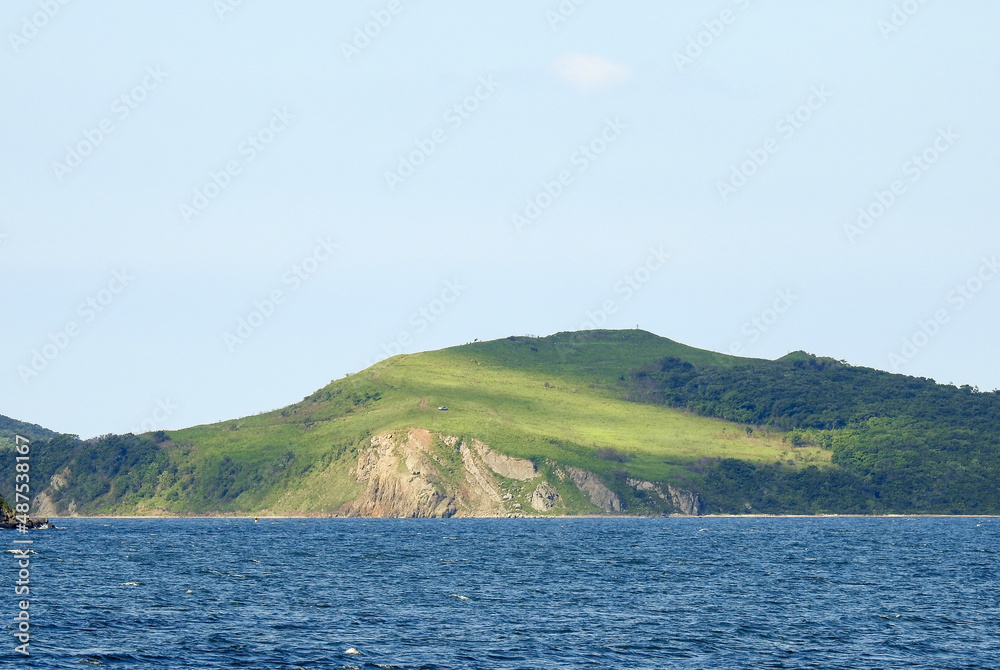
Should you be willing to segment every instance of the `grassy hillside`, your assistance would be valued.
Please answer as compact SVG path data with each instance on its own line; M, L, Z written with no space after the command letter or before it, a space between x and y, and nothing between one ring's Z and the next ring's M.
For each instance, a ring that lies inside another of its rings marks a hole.
M711 511L821 512L954 511L971 507L945 495L899 497L910 479L888 465L886 448L908 454L901 462L913 467L914 452L933 460L933 446L916 451L864 423L875 417L904 422L908 399L942 391L939 385L913 390L910 378L878 372L875 395L862 393L877 378L833 361L797 353L777 362L738 358L695 349L641 330L564 333L542 338L516 337L391 358L333 383L281 410L215 424L141 436L112 436L83 442L64 436L34 447L33 477L63 477L47 493L62 510L72 501L78 513L219 512L329 513L357 497L363 487L352 470L374 436L422 428L434 435L479 440L501 453L531 460L550 481L567 466L596 473L633 514L660 510L627 482L640 479L700 492ZM597 510L586 498L560 484L565 513L589 513ZM949 431L965 430L992 408L977 394L969 399L966 424L950 422ZM437 438L434 456L450 473L456 453ZM980 462L987 471L995 460L996 444L978 441ZM894 414L880 413L877 394L902 386L890 399ZM904 441L920 439L919 429L899 425ZM527 499L514 481L503 489ZM972 508L984 510L996 501L979 499ZM0 494L9 480L0 461ZM921 421L933 421L924 402ZM915 486L925 487L931 468Z
M831 453L818 447L793 450L781 435L760 431L748 436L743 426L652 405L637 405L622 399L619 384L630 369L659 356L682 354L698 360L717 360L716 356L640 331L604 331L587 335L562 334L546 338L510 338L391 358L364 371L333 382L299 402L281 410L228 422L172 432L167 450L177 468L176 482L148 503L185 511L201 511L217 495L227 500L234 491L231 509L328 510L356 495L358 486L349 473L349 462L374 434L417 426L445 435L479 439L504 453L542 463L549 460L610 476L612 472L653 481L681 480L690 475L690 465L706 458L730 458L766 463L788 459L797 464L828 465ZM200 486L195 471L225 480L212 491Z

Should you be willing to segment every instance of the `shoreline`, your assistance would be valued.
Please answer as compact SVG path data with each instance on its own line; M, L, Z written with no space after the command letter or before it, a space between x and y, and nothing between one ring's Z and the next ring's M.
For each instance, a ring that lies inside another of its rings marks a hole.
M985 519L1000 518L1000 515L990 514L889 514L875 515L853 514L819 514L815 515L803 514L716 514L696 516L678 515L655 516L605 515L564 515L504 517L477 516L440 518L436 517L356 517L313 515L164 515L111 515L56 517L48 517L49 521L92 520L124 520L133 519L156 520L299 520L307 519L326 520L424 520L447 521L482 520L564 520L568 519L617 520L646 519L652 520L679 519L697 520L726 519L826 519L849 518L872 519L944 518L965 519Z

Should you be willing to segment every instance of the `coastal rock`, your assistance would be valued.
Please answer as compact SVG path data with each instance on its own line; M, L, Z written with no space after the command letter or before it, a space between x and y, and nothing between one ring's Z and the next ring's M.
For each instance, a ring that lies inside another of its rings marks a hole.
M524 516L526 512L550 512L564 501L555 485L540 479L540 473L531 460L501 454L479 440L436 434L421 428L411 428L406 431L387 432L370 438L370 446L361 452L352 471L363 488L361 494L337 510L336 516L427 518ZM626 510L622 499L593 472L548 462L552 475L564 481L569 479L597 507L607 513L622 513ZM629 487L659 497L674 514L696 516L704 513L704 502L698 494L666 483L629 478L624 481Z
M606 512L623 512L623 506L619 497L612 491L593 473L567 465L566 470L570 478L579 489L588 496L592 503Z
M465 472L463 492L466 500L470 503L465 507L495 506L503 501L502 494L487 465L467 444L461 443L459 448Z
M531 506L537 511L544 512L553 509L560 499L559 493L552 485L545 481L543 481L536 487L532 493L530 501Z
M391 434L372 437L370 449L360 455L355 472L358 481L367 485L363 493L344 510L347 516L420 518L446 518L454 515L456 511L455 500L435 486L428 478L439 472L419 446L423 435L418 431L411 431L405 440L398 443L392 439Z
M51 495L66 487L68 484L71 473L69 467L67 467L52 476L48 487L37 494L35 500L35 506L38 514L46 517L59 516L59 510Z
M668 484L667 487L671 501L675 509L681 514L691 516L700 516L704 511L704 502L701 497L696 493L682 489L676 488Z
M499 454L478 440L463 441L456 437L432 434L427 429L411 428L405 433L387 433L370 438L370 447L361 453L353 470L358 482L365 485L361 495L338 510L338 515L369 517L443 518L450 517L505 517L518 509L512 495L501 487L500 477L525 481L538 476L532 461Z
M3 497L0 497L0 529L17 529L22 524L16 517L16 512L6 501ZM29 529L41 529L51 528L55 527L46 518L29 518L24 525Z
M700 516L704 510L704 503L701 497L696 493L675 487L669 484L665 485L667 489L665 493L660 485L647 481L632 478L628 478L625 483L638 491L654 493L663 500L670 502L676 513L688 516Z
M638 491L651 492L658 494L661 498L666 499L661 489L651 482L632 478L626 479L626 484Z
M505 455L494 451L488 446L473 438L472 445L481 458L493 471L501 476L522 481L528 481L537 476L537 470L534 464L529 460Z

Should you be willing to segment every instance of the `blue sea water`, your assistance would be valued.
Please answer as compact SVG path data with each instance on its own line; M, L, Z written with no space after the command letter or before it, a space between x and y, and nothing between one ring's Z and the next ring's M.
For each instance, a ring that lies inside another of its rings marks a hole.
M8 623L0 668L307 668L929 668L1000 668L1000 518L666 518L662 519L382 520L57 520L58 529L32 532L30 659L14 653L16 559L7 553L0 609ZM17 533L7 533L0 540L10 548Z

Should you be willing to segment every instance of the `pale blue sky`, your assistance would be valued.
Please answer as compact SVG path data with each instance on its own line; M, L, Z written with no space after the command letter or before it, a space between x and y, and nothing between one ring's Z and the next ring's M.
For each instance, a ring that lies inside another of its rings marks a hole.
M284 406L395 351L412 352L516 334L546 334L596 325L641 328L701 348L772 358L800 348L864 365L990 389L1000 387L1000 360L995 351L1000 299L997 185L1000 174L1000 40L1000 5L989 1L697 2L262 2L159 2L9 1L0 5L0 286L0 413L82 436L206 423ZM878 215L854 230L860 207Z

